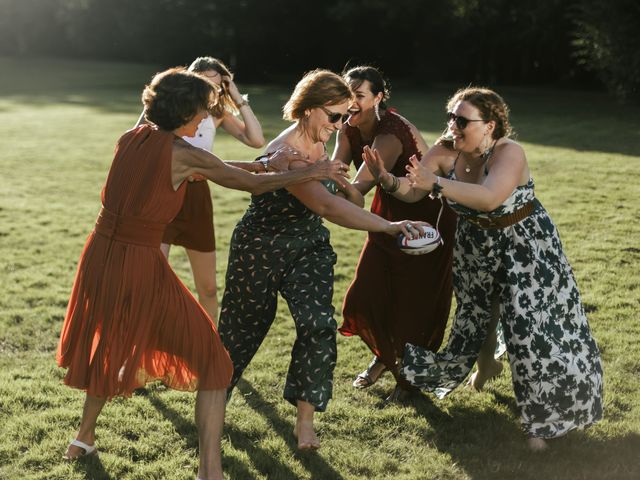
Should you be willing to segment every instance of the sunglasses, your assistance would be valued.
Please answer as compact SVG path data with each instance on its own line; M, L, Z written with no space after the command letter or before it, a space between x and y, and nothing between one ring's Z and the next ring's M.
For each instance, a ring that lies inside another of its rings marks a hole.
M485 122L481 119L468 119L462 116L457 115L452 112L447 112L447 124L455 123L458 129L463 130L467 127L469 122Z
M341 120L343 124L347 121L350 115L348 114L342 114L338 112L333 112L329 110L322 106L320 106L320 107L327 116L330 123L334 124Z

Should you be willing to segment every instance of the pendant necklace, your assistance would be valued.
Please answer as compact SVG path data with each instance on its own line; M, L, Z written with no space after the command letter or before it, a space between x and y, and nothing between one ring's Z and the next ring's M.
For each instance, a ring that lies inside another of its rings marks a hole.
M482 153L479 158L482 159L483 164L487 162L492 153L497 142L497 140L495 140L493 144ZM471 171L471 167L468 162L465 162L465 167L464 169L466 173L470 173Z

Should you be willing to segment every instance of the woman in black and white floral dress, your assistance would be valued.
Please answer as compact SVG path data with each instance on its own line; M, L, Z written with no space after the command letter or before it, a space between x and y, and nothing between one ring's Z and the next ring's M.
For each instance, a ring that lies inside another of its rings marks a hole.
M546 440L594 423L602 417L602 369L599 351L590 331L572 270L564 254L556 227L534 194L534 185L522 147L509 138L508 108L500 96L488 89L468 88L456 93L448 102L448 127L445 134L420 162L413 158L408 174L394 195L406 201L415 201L427 194L444 197L459 216L454 249L454 289L457 301L455 318L447 346L436 354L417 346L407 344L401 373L414 385L443 397L463 381L477 361L478 369L469 382L479 390L488 379L501 373L502 364L493 358L498 321L504 332L516 400L531 449L546 449ZM365 160L383 187L393 187L394 179L383 167L377 152L368 149Z

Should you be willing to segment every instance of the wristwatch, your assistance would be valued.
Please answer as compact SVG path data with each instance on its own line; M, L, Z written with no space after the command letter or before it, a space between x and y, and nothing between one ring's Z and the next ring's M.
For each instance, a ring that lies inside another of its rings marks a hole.
M242 101L238 103L236 103L236 107L239 109L244 106L248 106L249 104L248 96L249 95L246 94L242 95Z

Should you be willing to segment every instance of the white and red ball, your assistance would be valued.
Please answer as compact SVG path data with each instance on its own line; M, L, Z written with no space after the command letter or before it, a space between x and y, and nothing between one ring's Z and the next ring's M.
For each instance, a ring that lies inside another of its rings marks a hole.
M407 238L402 232L398 237L398 247L405 253L411 255L420 255L428 253L434 250L443 243L443 241L438 230L431 226L425 225L423 226L419 226L416 228L422 228L423 234L413 239Z

